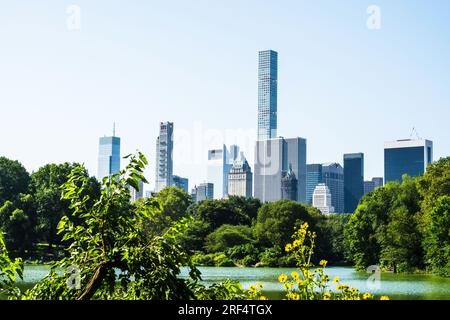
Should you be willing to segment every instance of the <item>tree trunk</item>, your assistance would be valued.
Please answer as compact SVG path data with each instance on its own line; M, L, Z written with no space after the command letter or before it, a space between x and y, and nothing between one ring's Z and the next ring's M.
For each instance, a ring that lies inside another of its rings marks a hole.
M86 288L78 298L78 300L90 300L94 295L100 286L102 282L106 275L108 264L107 262L102 262L97 268L93 276L89 282Z

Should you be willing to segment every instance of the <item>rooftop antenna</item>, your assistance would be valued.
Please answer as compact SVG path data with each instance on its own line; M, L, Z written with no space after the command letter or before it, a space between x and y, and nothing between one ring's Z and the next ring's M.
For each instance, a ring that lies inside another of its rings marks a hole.
M415 133L416 138L420 140L421 138L419 135L419 134L415 127L414 126L410 135L410 139L412 138Z
M113 122L113 137L115 137L115 122Z

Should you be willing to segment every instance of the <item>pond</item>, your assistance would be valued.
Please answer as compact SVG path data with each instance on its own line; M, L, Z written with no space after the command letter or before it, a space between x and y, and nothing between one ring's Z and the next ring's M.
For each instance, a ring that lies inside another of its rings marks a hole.
M357 288L364 292L370 292L378 296L387 295L392 299L412 299L416 300L421 299L431 299L450 300L450 279L430 275L416 274L402 274L382 273L379 282L368 281L370 274L355 271L349 267L327 267L326 272L331 278L338 276L341 282ZM281 284L277 280L279 275L283 273L289 274L295 269L289 268L229 268L207 267L200 267L204 284L209 284L222 281L227 278L240 281L245 288L258 282L264 285L263 292L273 299L281 299L283 296L283 289ZM24 279L20 287L28 288L41 279L48 273L50 267L43 265L26 265L24 272ZM183 267L181 277L188 277L188 270Z

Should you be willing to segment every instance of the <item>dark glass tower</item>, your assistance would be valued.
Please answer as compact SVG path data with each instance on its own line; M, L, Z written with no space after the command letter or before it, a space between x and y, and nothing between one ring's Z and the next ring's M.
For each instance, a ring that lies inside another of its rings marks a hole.
M353 213L357 207L360 200L364 194L364 153L356 153L354 154L345 154L344 157L344 209L346 213Z
M308 204L312 204L314 190L318 184L322 183L322 165L320 164L308 164L307 167L306 189L306 203Z

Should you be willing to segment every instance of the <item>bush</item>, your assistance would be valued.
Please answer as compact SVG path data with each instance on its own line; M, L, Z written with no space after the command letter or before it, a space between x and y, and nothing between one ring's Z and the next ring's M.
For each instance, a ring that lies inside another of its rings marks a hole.
M254 241L253 236L253 232L251 228L247 226L240 225L236 226L228 225L223 225L210 234L206 238L206 242L205 247L207 251L212 253L217 252L223 252L232 247L239 245L250 243Z

